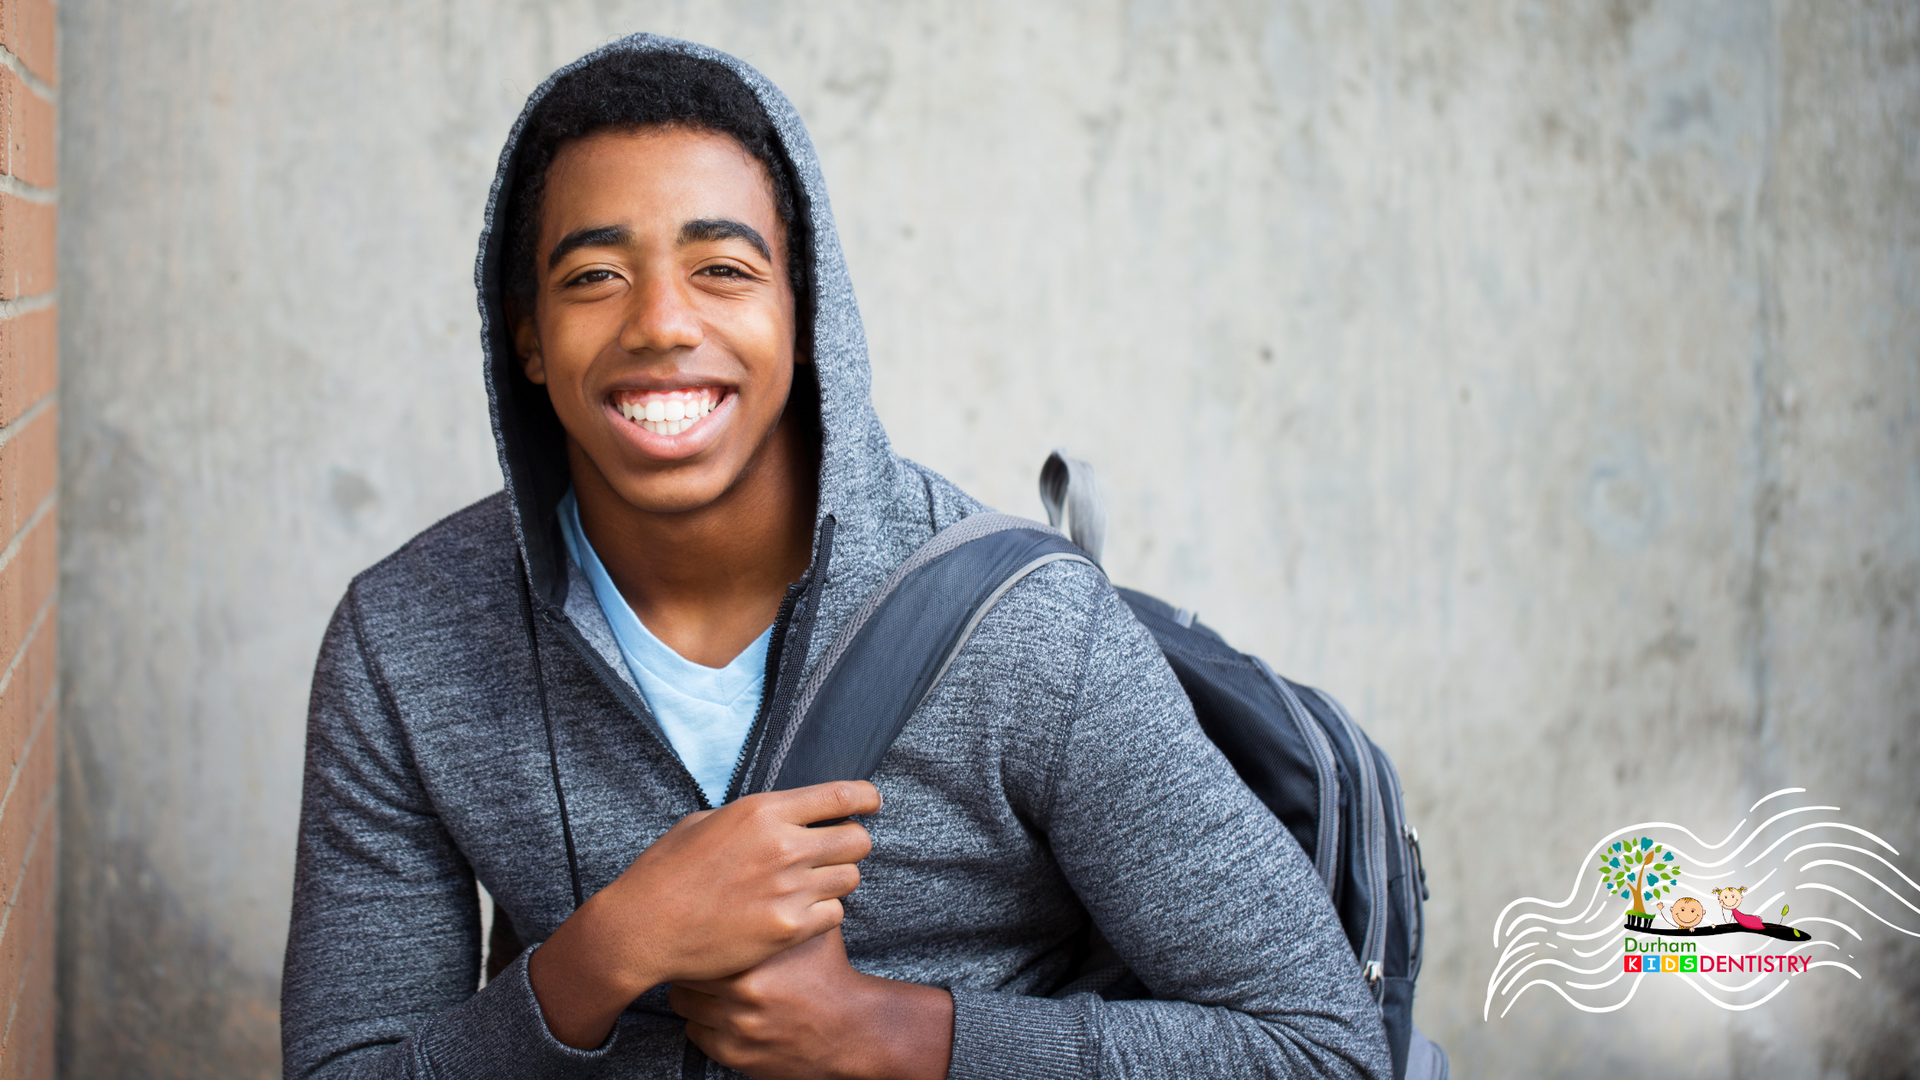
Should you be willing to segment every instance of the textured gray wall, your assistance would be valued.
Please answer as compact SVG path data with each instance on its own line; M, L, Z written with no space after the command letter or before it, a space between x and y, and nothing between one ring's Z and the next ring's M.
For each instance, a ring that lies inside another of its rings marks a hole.
M63 2L64 1058L69 1077L271 1075L307 678L324 619L352 573L499 482L484 413L468 267L497 144L524 94L553 67L612 35L643 28L695 37L746 56L786 87L815 128L871 332L880 409L901 447L1006 509L1036 513L1031 473L1057 442L1097 462L1111 502L1113 576L1182 602L1284 671L1338 691L1399 762L1434 880L1419 1018L1468 1075L1604 1074L1878 1076L1920 1069L1920 951L1885 932L1864 980L1812 981L1769 1009L1730 1015L1658 986L1619 1014L1588 1017L1538 994L1504 1020L1480 1021L1494 915L1511 896L1558 893L1593 838L1647 811L1721 831L1753 798L1789 783L1810 788L1910 853L1920 837L1920 10L1912 3L1475 2L759 3L751 2Z

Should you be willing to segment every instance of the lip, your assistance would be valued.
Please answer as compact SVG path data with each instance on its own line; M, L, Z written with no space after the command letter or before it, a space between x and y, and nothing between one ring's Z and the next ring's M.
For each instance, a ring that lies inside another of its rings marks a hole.
M716 441L723 428L729 424L739 394L734 387L702 383L722 393L721 399L707 415L691 428L676 435L665 435L649 431L625 417L614 403L614 396L624 390L639 389L632 387L618 387L602 396L601 405L604 415L625 440L645 457L660 461L684 460L702 452ZM679 390L696 389L695 385L670 387L649 387L650 390Z

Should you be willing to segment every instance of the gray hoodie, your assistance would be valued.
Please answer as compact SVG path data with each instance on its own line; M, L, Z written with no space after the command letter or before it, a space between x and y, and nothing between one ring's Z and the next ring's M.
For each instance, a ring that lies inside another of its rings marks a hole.
M732 1075L693 1051L659 987L627 1009L606 1044L588 1053L561 1044L546 1030L521 957L480 990L477 877L527 942L544 941L586 895L606 885L681 816L707 806L631 683L598 605L558 539L554 508L568 481L558 425L544 396L520 375L499 306L503 203L521 115L500 161L476 270L489 394L506 490L448 517L354 580L332 618L314 674L282 1022L287 1077L690 1077ZM1095 569L1061 561L1031 575L999 601L873 776L885 808L864 820L874 842L843 925L851 963L861 971L950 989L955 1004L951 1078L1386 1076L1389 1057L1378 1013L1309 861L1208 741L1154 643ZM686 43L639 34L599 50L684 50L734 68L768 110L802 186L812 251L811 306L822 464L813 564L789 592L775 628L764 703L729 796L765 788L765 756L788 722L793 692L870 590L937 530L985 508L939 476L893 453L871 403L865 341L818 163L797 112L761 74L732 57ZM1102 936L1147 988L1137 1000L1111 1000L1073 980Z

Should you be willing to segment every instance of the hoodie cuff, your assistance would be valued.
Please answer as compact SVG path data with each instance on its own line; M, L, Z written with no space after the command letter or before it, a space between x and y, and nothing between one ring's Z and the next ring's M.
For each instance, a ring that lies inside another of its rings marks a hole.
M537 945L524 950L500 975L463 1004L439 1016L421 1033L420 1048L432 1066L431 1075L463 1077L507 1077L562 1080L585 1076L591 1068L606 1058L617 1037L617 1026L602 1045L591 1051L582 1051L562 1043L550 1033L528 978L527 964Z
M1009 1076L1047 1080L1093 1076L1091 1026L1085 1000L1064 1000L957 988L951 990L954 1003L954 1032L948 1080L1001 1080Z

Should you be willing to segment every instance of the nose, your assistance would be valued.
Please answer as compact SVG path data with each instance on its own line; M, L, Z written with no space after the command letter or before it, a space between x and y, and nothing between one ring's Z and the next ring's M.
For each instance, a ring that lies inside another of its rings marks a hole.
M630 353L665 353L698 347L704 340L703 326L686 285L673 274L655 273L641 277L632 296L631 306L620 337L620 346Z

